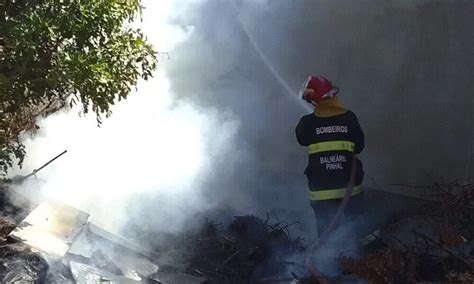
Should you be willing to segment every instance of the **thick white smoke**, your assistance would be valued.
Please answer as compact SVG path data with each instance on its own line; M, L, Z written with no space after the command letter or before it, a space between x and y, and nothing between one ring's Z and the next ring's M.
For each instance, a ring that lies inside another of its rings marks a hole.
M362 158L366 175L365 183L371 185L371 176L382 186L392 183L430 183L440 173L447 177L472 176L472 110L474 102L469 94L473 88L472 31L474 5L465 1L454 2L417 0L412 2L363 0L348 5L345 1L307 0L163 1L145 1L144 21L140 26L159 51L170 52L171 60L164 60L154 81L140 84L138 93L116 107L113 116L99 129L95 128L94 118L78 119L74 113L60 115L44 121L41 136L28 143L29 154L24 172L32 169L64 149L71 151L39 175L45 182L41 188L76 204L83 203L89 207L112 206L115 210L101 208L110 215L144 216L158 226L162 216L172 216L178 225L183 221L176 216L188 216L212 206L239 208L247 214L278 208L296 209L311 215L303 172L307 157L305 149L296 144L293 128L304 111L287 89L296 91L309 73L327 74L340 88L342 101L357 114L366 134L367 145ZM112 202L114 196L127 202Z
M110 230L117 231L130 219L138 220L137 215L141 213L141 207L154 208L149 222L156 226L163 224L162 230L178 230L188 218L212 205L209 201L204 200L200 190L202 182L212 169L213 161L228 151L239 123L228 113L211 109L202 110L184 101L178 101L170 89L170 84L165 70L167 65L173 64L173 47L192 35L192 27L182 27L170 24L168 20L171 12L183 11L188 8L187 4L177 5L171 1L155 1L144 1L143 22L137 23L157 50L168 53L170 58L163 57L158 71L150 81L140 83L137 91L126 100L117 104L113 109L113 115L98 128L93 114L81 118L75 110L57 114L37 122L41 128L34 137L25 137L27 156L22 170L16 170L13 174L27 174L65 149L69 152L39 173L37 180L31 179L19 190L30 197L37 193L43 198L52 198L60 200L89 212L93 221ZM173 223L168 221L172 215Z

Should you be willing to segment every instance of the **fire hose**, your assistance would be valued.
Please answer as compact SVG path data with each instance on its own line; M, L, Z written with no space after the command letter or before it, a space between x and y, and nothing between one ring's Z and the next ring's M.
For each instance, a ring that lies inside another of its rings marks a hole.
M321 273L313 262L312 258L321 247L326 243L330 236L338 226L341 220L344 216L344 211L351 197L353 189L355 183L356 167L357 157L356 159L356 154L352 154L352 163L350 173L350 177L344 197L341 202L339 206L335 215L329 225L324 232L320 235L315 243L310 246L306 259L305 263L307 268L313 277L317 279L320 283L325 284L329 283L326 281Z
M344 216L344 211L347 205L350 200L355 183L355 179L357 164L356 165L357 159L355 153L352 156L352 163L350 171L350 177L345 194L341 202L335 215L329 225L323 233L319 236L318 240L313 243L309 248L308 253L306 257L305 262L306 267L313 277L316 278L319 283L323 284L327 284L329 283L324 277L313 262L312 258L321 247L323 246L340 223L341 220ZM293 278L273 278L261 279L258 283L269 283L284 282L291 281L297 279L294 275Z

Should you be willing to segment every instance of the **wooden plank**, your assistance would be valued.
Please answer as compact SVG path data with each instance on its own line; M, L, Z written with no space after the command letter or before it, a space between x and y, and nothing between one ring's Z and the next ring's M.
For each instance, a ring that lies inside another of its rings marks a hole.
M51 200L47 200L42 203L31 212L9 236L22 242L42 252L57 256L64 256L75 239L88 221L89 214L59 201Z

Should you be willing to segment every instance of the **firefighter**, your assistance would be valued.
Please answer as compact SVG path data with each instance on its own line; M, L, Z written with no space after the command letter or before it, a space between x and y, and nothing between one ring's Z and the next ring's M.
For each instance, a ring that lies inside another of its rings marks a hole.
M354 113L343 106L338 95L339 89L331 84L333 83L322 76L311 75L304 83L300 91L301 98L314 105L314 112L302 117L296 127L296 137L299 144L308 148L308 164L304 172L308 180L310 204L316 214L318 235L321 235L330 223L336 213L350 181L350 174L354 154L359 154L364 148L364 134ZM362 198L362 183L364 174L361 161L356 157L355 179L353 183L352 195L345 211L346 216L356 216L363 213Z

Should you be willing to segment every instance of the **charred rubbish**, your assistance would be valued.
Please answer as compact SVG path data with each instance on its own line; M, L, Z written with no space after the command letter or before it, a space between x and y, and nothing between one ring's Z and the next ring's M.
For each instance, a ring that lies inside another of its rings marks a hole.
M368 241L364 244L365 254L357 257L341 255L341 265L345 273L350 273L358 275L370 283L408 283L431 282L454 283L471 283L474 278L474 210L474 185L455 182L442 182L427 186L415 186L425 191L425 201L420 201L416 211L408 213L403 217L386 224L368 237Z
M270 220L269 216L262 218L253 215L236 216L226 225L206 221L197 229L171 236L169 240L158 243L154 249L144 248L100 228L88 221L88 214L56 201L46 201L37 206L21 223L18 216L4 217L0 219L1 254L0 282L25 281L35 281L39 283L80 283L103 280L121 283L336 283L347 281L365 281L369 283L410 283L423 282L472 283L474 262L474 219L473 184L438 183L433 185L419 188L425 191L424 199L408 198L401 199L406 206L382 222L378 222L371 234L358 241L358 253L339 247L339 264L342 274L313 277L304 265L304 257L307 253L308 241L291 235L292 223ZM387 207L382 197L388 193L369 191L366 197L379 199L380 207ZM62 241L47 246L37 240L50 237ZM394 200L394 195L388 195L389 200ZM63 214L58 220L58 212ZM1 202L9 203L8 199Z
M174 268L188 274L204 278L206 283L259 283L262 278L278 275L290 275L291 270L300 273L305 270L302 262L292 261L305 252L302 238L292 238L289 231L292 223L276 222L271 222L268 217L264 219L250 215L248 216L235 216L233 221L227 227L207 221L200 230L189 232L185 235L179 236L177 241L165 251L161 252L165 254L173 254L167 259L172 259ZM164 265L160 268L160 273L172 272L173 268Z
M15 223L15 218L0 217L0 279L0 283L97 283L101 281L107 281L115 283L160 283L157 274L159 266L153 263L153 256L147 255L145 250L134 244L110 233L96 226L88 221L88 214L58 201L48 200L41 203L29 213L23 221Z

